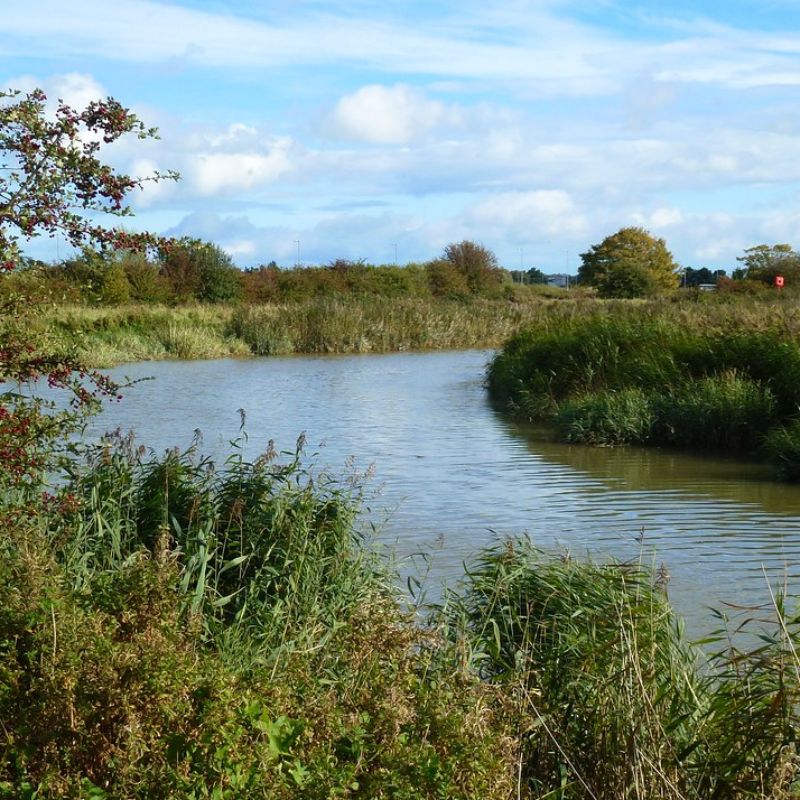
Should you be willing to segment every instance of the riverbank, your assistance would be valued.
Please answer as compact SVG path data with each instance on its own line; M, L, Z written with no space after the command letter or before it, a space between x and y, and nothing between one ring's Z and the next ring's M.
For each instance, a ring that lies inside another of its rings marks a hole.
M0 528L0 639L4 652L0 711L5 737L0 752L0 796L128 798L509 798L778 798L792 796L797 770L793 747L798 725L797 622L779 601L759 615L767 637L753 654L734 650L723 632L709 638L705 653L689 644L666 599L662 577L637 564L594 564L542 553L523 540L506 540L475 555L462 582L438 608L415 610L411 598L397 595L395 578L358 529L359 484L310 476L299 454L282 462L269 452L251 464L236 456L216 468L195 453L148 458L128 442L114 440L96 450L62 490L34 513Z
M726 330L732 327L753 332L772 330L797 339L799 323L794 296L742 297L734 295L704 295L688 292L671 297L646 300L603 300L581 293L538 294L527 289L501 298L443 299L364 296L307 299L279 304L193 304L173 306L146 304L95 306L43 303L26 320L26 335L44 337L51 346L76 352L86 366L105 367L136 361L172 359L182 360L291 354L364 353L500 347L524 328L541 332L555 331L575 320L604 316L622 321L639 319L662 320L674 327L695 330Z
M658 444L719 450L767 458L776 464L783 478L800 478L800 429L796 421L800 400L800 324L792 306L780 299L772 302L709 303L697 308L650 305L627 313L594 310L585 316L531 325L507 342L488 368L488 387L493 398L527 419L551 422L565 441L597 445Z
M41 334L60 347L74 350L85 364L95 367L106 367L125 362L167 359L197 359L319 353L370 353L413 350L486 348L497 347L526 324L550 315L574 314L577 302L536 297L525 301L477 299L463 301L376 297L308 300L284 304L244 305L190 305L173 307L146 305L99 307L51 305L43 309L34 321ZM584 298L585 304L598 302Z

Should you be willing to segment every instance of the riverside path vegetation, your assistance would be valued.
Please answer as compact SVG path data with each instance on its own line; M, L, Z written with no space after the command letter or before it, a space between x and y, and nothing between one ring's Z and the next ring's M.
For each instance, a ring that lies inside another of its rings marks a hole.
M273 265L243 272L234 267L226 254L212 244L185 239L164 244L155 257L122 249L108 254L86 247L78 257L53 265L22 261L22 268L0 277L0 301L15 302L21 298L37 309L32 325L62 351L76 354L85 365L108 366L119 362L167 358L190 359L230 356L369 352L498 346L528 321L542 312L547 303L567 299L567 291L549 286L513 285L490 251L469 241L448 245L441 257L424 265L378 266L338 260L327 266L285 270Z
M299 451L278 456L272 450L248 462L238 446L222 466L203 460L195 449L152 458L132 441L111 438L72 462L64 483L43 502L30 503L38 485L2 493L4 523L0 528L0 722L0 798L49 798L409 798L637 798L787 798L796 796L800 621L779 596L749 626L761 636L754 651L738 650L724 629L707 639L704 650L689 644L670 608L660 576L639 564L597 564L544 554L524 540L504 541L477 554L460 584L439 607L414 609L396 590L397 580L358 529L359 481L336 481L308 469Z
M168 306L130 305L107 308L59 305L43 309L31 323L38 333L53 340L61 349L76 353L84 363L104 367L123 362L163 359L191 359L319 353L357 353L499 346L527 322L545 314L550 303L563 302L534 295L532 299L521 301L481 298L463 300L399 298L388 302L382 298L322 298L286 303L245 306L231 304Z

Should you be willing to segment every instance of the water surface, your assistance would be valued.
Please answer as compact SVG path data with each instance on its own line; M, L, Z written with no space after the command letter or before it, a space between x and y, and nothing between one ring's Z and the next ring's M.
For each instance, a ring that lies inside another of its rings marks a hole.
M155 362L117 367L114 376L155 377L127 389L125 402L110 408L98 422L103 429L134 429L140 441L158 450L189 443L196 428L203 431L205 453L225 457L238 433L240 408L247 412L248 452L254 457L272 438L279 449L291 449L302 431L318 463L338 473L351 459L359 469L373 468L371 518L382 522L380 539L394 544L401 558L422 550L432 554L429 579L433 587L456 578L479 547L501 535L526 533L543 547L628 559L642 557L668 569L671 600L694 621L709 618L703 608L724 601L761 602L768 598L765 578L796 580L800 555L800 487L775 482L763 466L720 457L638 448L595 448L551 442L545 433L513 422L490 406L482 382L489 351L276 358L195 362Z

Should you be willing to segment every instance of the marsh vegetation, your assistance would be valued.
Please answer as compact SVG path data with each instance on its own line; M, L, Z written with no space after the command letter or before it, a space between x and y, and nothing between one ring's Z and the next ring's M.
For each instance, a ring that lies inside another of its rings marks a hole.
M796 419L800 402L800 336L792 298L747 299L697 296L694 302L659 302L591 309L589 313L535 323L509 340L489 367L488 384L494 397L528 418L553 422L565 440L597 445L656 444L711 448L747 454L757 453L773 461L785 478L797 474Z

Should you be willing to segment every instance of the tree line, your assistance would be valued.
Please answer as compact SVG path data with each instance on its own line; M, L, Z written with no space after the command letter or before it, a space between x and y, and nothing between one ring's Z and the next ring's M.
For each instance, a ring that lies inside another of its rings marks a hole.
M403 266L372 265L360 260L337 259L325 265L283 269L274 262L242 270L234 265L230 256L215 244L190 237L162 243L154 254L141 250L84 248L74 256L53 264L20 258L17 269L0 282L6 293L23 290L28 297L38 296L97 305L117 305L130 302L175 304L189 302L272 302L295 301L321 296L345 294L409 297L459 298L500 296L510 283L508 273L499 266L496 256L481 244L465 241L448 244L439 257L424 263L414 263Z

